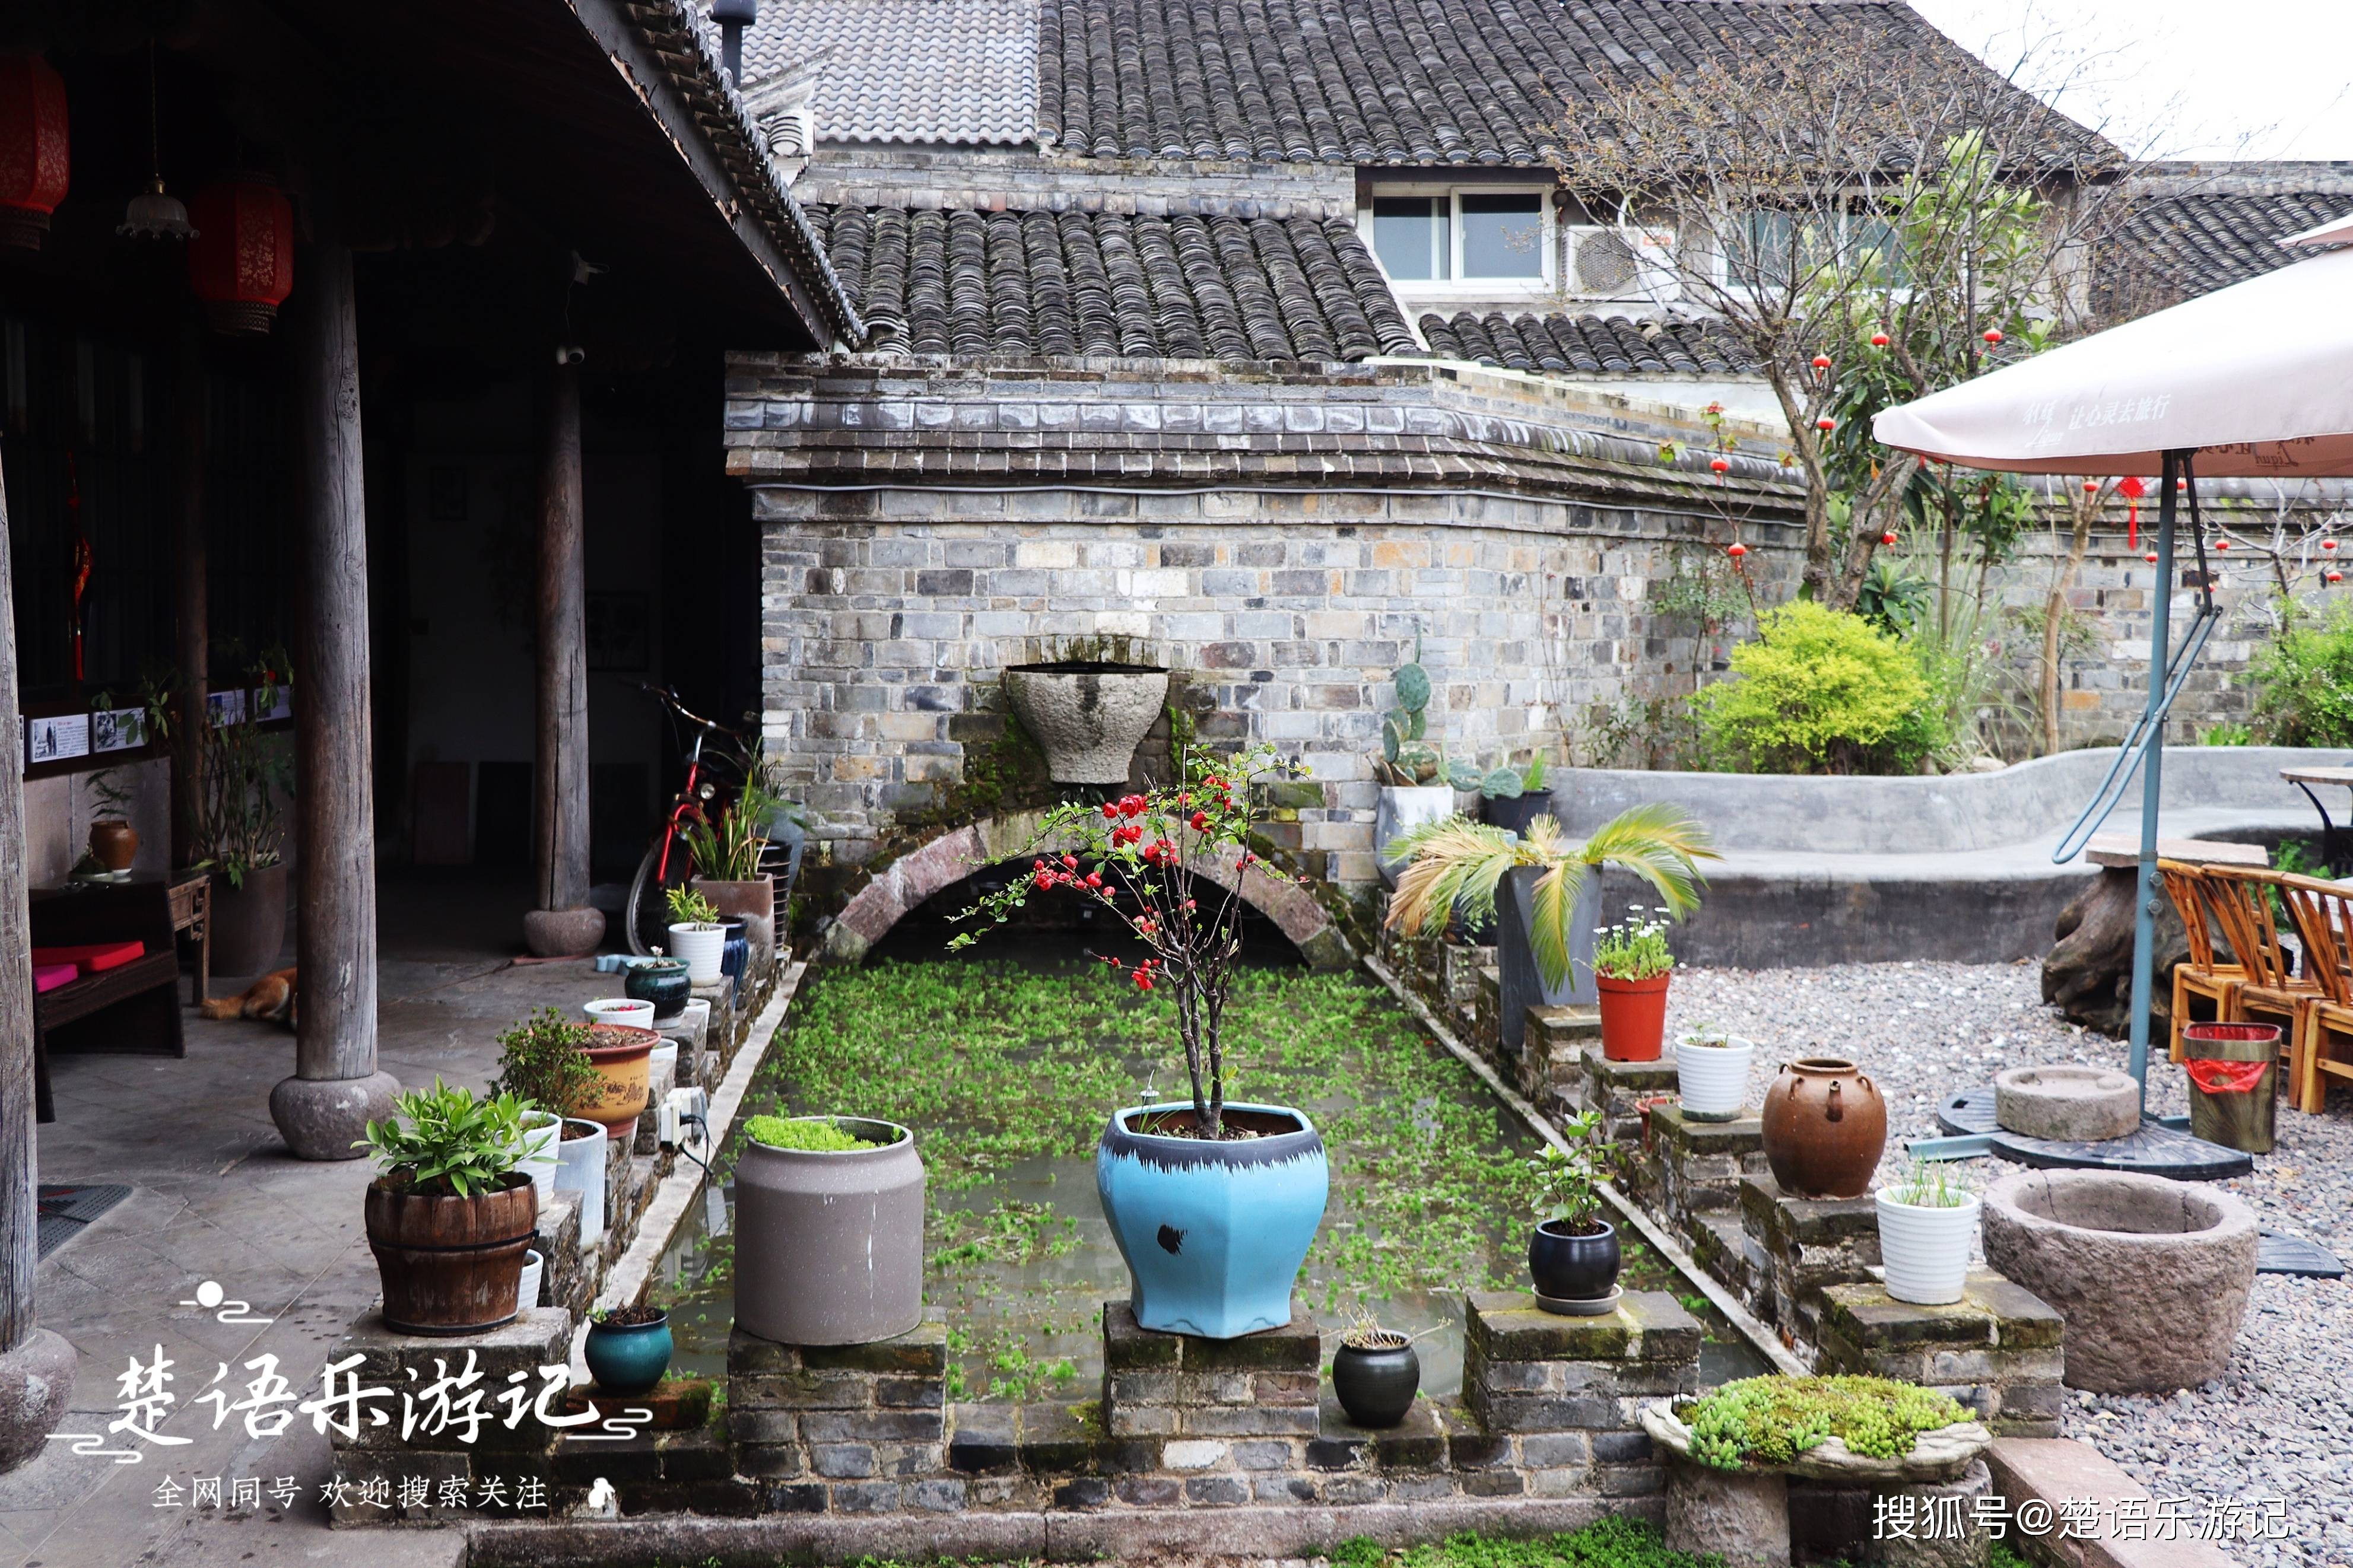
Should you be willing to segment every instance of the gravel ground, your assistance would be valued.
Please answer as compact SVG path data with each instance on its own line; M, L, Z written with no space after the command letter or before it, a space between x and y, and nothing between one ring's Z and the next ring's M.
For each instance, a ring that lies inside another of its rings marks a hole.
M2170 1397L2069 1394L2067 1434L2094 1444L2158 1498L2189 1498L2198 1507L2285 1500L2290 1538L2229 1543L2240 1562L2289 1568L2353 1563L2353 1283L2261 1275L2227 1377ZM1671 994L1670 1030L1706 1020L1757 1041L1757 1095L1778 1060L1799 1054L1834 1054L1855 1058L1883 1089L1892 1123L1883 1174L1903 1168L1902 1141L1936 1135L1935 1103L1954 1089L1989 1084L2000 1067L2064 1062L2125 1067L2126 1044L2072 1026L2040 1001L2038 966L1917 963L1775 972L1691 971L1679 974ZM2249 1176L2221 1184L2256 1207L2264 1228L2307 1237L2353 1259L2353 1095L2337 1093L2324 1116L2280 1110L2278 1149ZM2152 1070L2150 1105L2162 1114L2185 1110L2183 1075L2160 1058ZM2012 1168L1980 1159L1961 1163L1979 1189Z

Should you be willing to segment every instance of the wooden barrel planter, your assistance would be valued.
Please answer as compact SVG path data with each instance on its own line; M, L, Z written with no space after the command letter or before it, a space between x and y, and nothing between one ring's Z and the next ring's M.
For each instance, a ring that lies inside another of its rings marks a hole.
M396 1331L424 1335L461 1335L486 1331L509 1322L517 1315L519 1281L539 1215L535 1189L529 1175L518 1170L505 1176L496 1189L470 1197L429 1194L377 1182L367 1188L364 1205L365 1231L380 1268L385 1323Z

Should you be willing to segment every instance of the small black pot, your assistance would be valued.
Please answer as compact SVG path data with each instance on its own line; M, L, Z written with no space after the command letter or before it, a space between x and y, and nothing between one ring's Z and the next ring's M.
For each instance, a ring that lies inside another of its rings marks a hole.
M1400 1425L1410 1409L1419 1389L1419 1366L1418 1357L1410 1343L1389 1349L1363 1350L1343 1343L1335 1353L1332 1380L1335 1394L1352 1423L1365 1428L1388 1428Z
M1487 824L1503 827L1524 837L1535 816L1553 814L1549 791L1539 790L1513 797L1487 797L1482 800L1482 815Z
M691 983L687 965L680 961L667 959L631 965L625 977L624 991L628 998L652 1002L656 1022L671 1020L682 1014L691 997Z
M1608 1222L1596 1221L1600 1230L1583 1235L1570 1233L1561 1221L1546 1221L1537 1227L1529 1245L1529 1266L1538 1293L1556 1300L1589 1300L1607 1296L1616 1282L1622 1264L1619 1234Z

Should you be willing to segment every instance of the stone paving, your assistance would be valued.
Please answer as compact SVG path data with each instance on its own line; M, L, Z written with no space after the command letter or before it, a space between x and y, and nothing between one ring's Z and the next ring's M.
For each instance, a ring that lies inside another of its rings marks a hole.
M58 1121L39 1130L42 1180L130 1184L132 1194L42 1262L36 1276L39 1321L70 1340L81 1358L66 1431L105 1434L130 1357L167 1356L176 1404L156 1430L185 1445L150 1446L136 1465L71 1453L66 1441L0 1481L0 1568L122 1568L123 1563L217 1564L332 1561L350 1552L349 1540L330 1541L319 1493L329 1466L328 1441L301 1417L280 1436L249 1438L239 1413L214 1431L214 1405L195 1403L224 1362L238 1389L254 1376L242 1363L267 1353L305 1398L315 1389L325 1350L377 1293L375 1265L364 1241L361 1203L370 1163L299 1163L285 1152L267 1112L269 1089L293 1069L293 1037L277 1024L206 1022L188 1014L186 1058L61 1055L53 1059ZM470 875L386 887L378 1050L383 1068L411 1087L442 1077L480 1087L493 1070L497 1029L542 1004L568 1008L599 992L588 963L510 963L523 897ZM375 1534L364 1549L372 1568L438 1568L461 1560L459 1531ZM228 1502L237 1477L259 1480L259 1507L200 1510L190 1506L197 1481L213 1477ZM227 1325L192 1302L208 1279L270 1321ZM280 1477L292 1477L296 1500L284 1507L269 1493ZM181 1489L176 1507L159 1506L155 1489L168 1479ZM243 981L216 979L215 994L231 994Z

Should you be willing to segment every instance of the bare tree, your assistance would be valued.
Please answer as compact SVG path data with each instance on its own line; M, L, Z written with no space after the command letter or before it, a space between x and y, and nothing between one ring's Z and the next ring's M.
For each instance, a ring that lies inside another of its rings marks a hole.
M1766 18L1742 12L1748 31L1682 75L1630 65L1585 82L1548 132L1561 182L1592 215L1673 231L1671 262L1682 300L1719 319L1770 386L1790 431L1788 460L1806 483L1807 540L1801 591L1841 608L1855 602L1878 546L1907 518L1956 520L1960 502L1937 491L1954 480L1868 440L1872 413L1977 374L1989 355L2031 351L2077 320L2085 294L2081 273L2126 160L2106 139L2055 112L2017 83L2029 60L2000 73L1920 26L1873 7L1790 6ZM1832 496L1847 497L1845 538L1833 527Z

